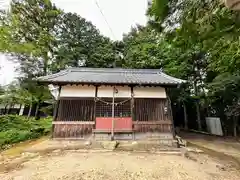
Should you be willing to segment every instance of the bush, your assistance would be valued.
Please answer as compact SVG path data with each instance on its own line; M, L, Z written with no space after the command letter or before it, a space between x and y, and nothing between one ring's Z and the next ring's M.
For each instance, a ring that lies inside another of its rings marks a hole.
M48 117L49 118L42 118L38 120L36 120L33 118L28 118L24 116L10 115L3 115L5 116L0 116L0 148L4 148L7 145L23 141L40 137L49 133L51 129L51 126L52 118Z

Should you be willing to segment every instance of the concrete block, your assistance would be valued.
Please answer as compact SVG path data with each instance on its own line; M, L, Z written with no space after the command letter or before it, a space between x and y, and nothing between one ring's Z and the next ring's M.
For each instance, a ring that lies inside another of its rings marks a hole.
M87 141L83 144L86 146L90 146L92 144L91 141Z
M101 144L104 149L113 150L117 147L118 143L117 141L105 141L101 142Z

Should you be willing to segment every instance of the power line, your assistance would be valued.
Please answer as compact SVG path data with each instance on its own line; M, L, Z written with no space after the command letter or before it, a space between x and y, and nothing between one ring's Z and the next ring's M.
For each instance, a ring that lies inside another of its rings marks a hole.
M95 0L95 3L103 17L112 35L115 40L116 40L116 36L114 34L112 29L105 16L102 10L97 1L98 0Z

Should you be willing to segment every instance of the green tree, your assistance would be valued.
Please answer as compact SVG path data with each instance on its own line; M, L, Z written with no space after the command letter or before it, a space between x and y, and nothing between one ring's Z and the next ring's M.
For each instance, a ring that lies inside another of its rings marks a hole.
M239 50L239 32L240 28L239 23L238 12L233 12L228 9L219 0L207 1L202 1L198 0L192 1L170 1L166 2L157 0L153 2L148 14L152 17L153 24L158 26L165 38L164 42L169 42L170 48L165 49L166 56L164 67L169 73L178 77L186 77L189 83L188 87L191 96L197 98L200 103L201 107L210 107L211 113L222 118L220 120L229 119L239 119L239 115L231 113L233 109L238 109L239 95L239 90L235 88L239 86L239 71L240 67ZM226 124L232 121L227 120Z
M31 55L34 51L34 44L24 41L19 42L14 38L13 34L15 30L16 25L16 21L11 17L11 13L7 11L0 11L0 52L5 53L12 53L10 52L26 54Z
M62 12L58 9L48 0L14 0L11 4L11 12L9 17L11 20L11 32L17 44L22 42L31 44L34 48L30 56L35 58L25 58L25 61L21 61L21 57L19 60L20 66L27 66L34 61L38 61L41 65L41 69L37 69L44 75L47 74L54 46L54 38L53 29L58 17ZM25 54L21 54L21 56ZM15 52L12 53L15 54Z
M107 38L100 34L99 30L90 22L87 21L83 18L76 14L68 13L64 13L58 18L58 22L55 27L56 39L56 47L53 53L54 57L54 61L52 64L52 69L56 71L63 69L70 66L73 67L85 66L96 67L110 67L115 60L115 56L113 48L113 43Z
M138 26L135 28L131 28L133 29L129 33L124 35L123 40L124 46L124 50L123 54L125 59L124 66L130 68L128 67L135 68L161 68L162 66L162 52L160 46L162 45L159 43L161 40L159 35L161 34L155 32L154 30L147 27Z
M35 82L31 81L34 77L48 74L51 70L49 69L52 61L55 38L54 27L56 24L58 18L63 12L57 8L48 0L15 0L11 2L11 11L3 14L1 22L2 26L1 27L2 33L0 38L4 39L2 48L0 50L3 52L9 53L13 58L19 65L19 71L21 75L20 79L20 90L26 93L21 94L23 98L19 98L19 100L24 99L29 102L24 102L31 107L33 103L37 103L37 105L44 101L46 96L50 96L49 92L42 87L37 86ZM22 95L27 94L26 97Z
M4 94L5 91L3 86L0 85L0 95Z
M117 43L113 43L110 39L101 35L94 25L76 14L69 13L65 13L57 8L50 0L14 0L11 4L11 11L2 15L1 25L1 33L0 38L4 40L0 50L11 54L20 65L18 69L21 75L18 79L19 80L21 89L25 92L25 94L29 93L29 97L35 97L29 99L36 99L37 106L46 100L52 99L47 87L37 85L32 79L39 76L53 73L70 66L73 67L81 66L96 67L112 67L117 60L120 59L116 53L118 49Z

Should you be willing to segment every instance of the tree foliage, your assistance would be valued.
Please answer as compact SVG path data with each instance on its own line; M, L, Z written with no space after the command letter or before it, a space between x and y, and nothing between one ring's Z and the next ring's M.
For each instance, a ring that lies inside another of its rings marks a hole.
M221 1L217 0L206 1L198 0L170 0L166 1L158 0L153 0L151 5L147 13L150 17L147 27L139 27L134 29L128 34L123 39L127 67L142 68L161 68L169 74L179 78L187 80L187 83L179 89L171 91L172 101L185 106L194 102L197 116L198 128L201 128L202 124L201 119L210 115L215 116L219 116L224 124L232 124L229 120L239 119L240 96L239 79L240 75L239 40L240 26L239 12L234 12L225 7ZM235 130L237 124L235 123Z
M59 17L58 22L55 27L56 39L56 47L53 53L54 54L53 68L60 69L64 69L68 66L75 67L81 66L100 67L107 67L111 66L115 59L115 57L113 49L113 45L109 38L102 36L99 31L92 23L87 21L83 18L76 14L68 13L64 13ZM55 65L58 67L54 67Z
M164 38L160 43L168 46L161 46L165 56L163 65L163 69L173 75L188 80L188 85L182 90L186 92L184 96L197 98L202 109L209 108L211 115L220 116L222 120L239 118L239 113L235 113L239 110L239 101L240 97L239 80L240 75L239 40L240 26L239 12L230 11L220 0L169 0L168 2L159 0L154 0L147 14L152 17L150 20L154 22L154 27Z
M155 68L159 68L171 75L188 81L184 86L171 92L172 102L184 105L185 110L190 106L194 106L197 112L197 121L200 128L202 124L201 119L205 116L210 115L219 116L225 124L230 120L239 119L240 99L240 66L239 45L240 25L239 12L230 11L220 0L154 0L148 10L149 21L147 26L143 27L138 25L128 33L124 35L123 40L114 42L100 34L99 30L90 22L76 14L66 13L58 8L48 0L14 0L11 5L11 11L1 15L0 51L11 53L19 61L21 71L20 86L23 90L22 97L30 92L31 97L36 97L38 103L50 98L47 87L39 87L31 80L37 76L51 74L67 67L76 67L80 66L97 67Z
M53 29L58 18L62 12L58 9L48 0L24 0L26 1L18 0L14 0L11 4L11 11L10 15L12 27L12 35L17 43L26 42L34 46L34 48L31 52L30 58L26 57L24 60L20 58L20 65L26 67L36 61L38 62L39 66L38 70L45 76L48 72L49 65L51 60L54 47L55 38L54 37Z
M159 40L160 42L160 36L156 32L151 29L147 28L148 27L137 26L136 28L132 28L131 32L129 34L125 34L123 38L124 47L124 51L123 55L126 60L124 64L125 67L136 68L161 68L162 64L162 53L160 47Z
M3 12L1 15L1 33L0 37L1 41L0 46L0 51L10 54L16 62L20 64L18 71L20 72L19 83L21 90L19 95L26 100L29 105L33 103L41 104L43 101L51 99L51 96L46 86L39 86L32 80L36 77L53 73L69 67L87 66L88 67L113 67L116 63L121 64L121 59L117 51L119 51L119 43L115 42L114 43L108 38L100 34L99 30L90 22L76 14L66 13L59 9L49 0L14 0L11 3L11 12ZM9 96L9 102L12 101Z

